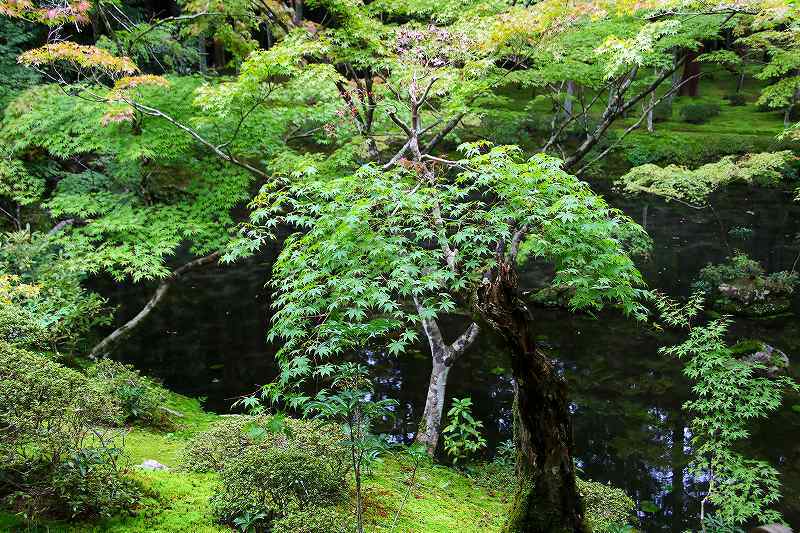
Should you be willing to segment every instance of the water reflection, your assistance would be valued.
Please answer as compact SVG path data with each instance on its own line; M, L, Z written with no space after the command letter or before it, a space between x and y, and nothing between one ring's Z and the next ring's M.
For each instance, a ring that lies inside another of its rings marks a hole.
M577 316L561 311L539 310L536 315L542 345L558 358L572 387L576 453L586 477L616 484L650 510L643 515L648 531L680 531L696 525L698 482L687 473L689 431L681 406L689 392L677 365L657 354L658 347L676 340L609 311L597 317ZM263 256L235 266L193 273L173 289L163 304L124 347L120 355L181 393L207 397L207 407L225 413L234 398L252 391L275 376L274 348L265 341L265 326L269 320L270 293L263 287L276 250L267 250ZM790 268L799 250L793 238L800 230L800 209L786 192L737 189L716 197L714 211L697 211L674 204L611 199L647 228L655 243L652 256L640 265L649 284L674 295L687 294L695 274L708 263L720 261L737 247L761 262L769 272ZM475 414L484 422L490 448L510 437L512 390L508 363L500 341L485 334L451 370L447 398L472 396ZM364 357L374 376L378 394L398 400L397 419L389 429L399 441L413 438L423 408L431 363L424 344L417 352L395 357L372 351ZM796 396L775 416L755 428L749 451L777 465L783 474L784 500L780 506L790 524L800 524L800 414L789 408L800 401ZM737 320L732 332L733 337L761 339L793 356L795 375L800 354L800 323L792 317L775 321ZM106 291L121 308L120 318L132 316L144 303L150 291L116 286ZM754 231L746 241L735 241L727 232L734 227L748 227ZM465 324L456 316L442 327L454 337ZM532 286L539 284L541 273L531 270L523 279Z

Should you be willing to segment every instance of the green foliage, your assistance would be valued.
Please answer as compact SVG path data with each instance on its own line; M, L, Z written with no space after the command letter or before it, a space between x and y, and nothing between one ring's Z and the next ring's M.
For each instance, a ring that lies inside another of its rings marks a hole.
M55 219L75 219L83 222L65 229L64 245L74 260L82 260L82 271L95 272L105 270L120 279L127 277L137 280L164 277L171 271L165 261L188 241L194 254L203 255L219 248L229 239L234 227L230 211L249 197L250 174L232 168L214 157L196 151L189 135L179 134L164 120L131 114L129 121L108 120L107 113L115 114L102 103L74 99L55 86L39 86L19 98L9 106L0 134L15 157L31 159L24 170L38 179L57 181L49 196L42 199L42 206ZM185 121L190 119L194 109L185 105L199 85L198 78L173 78L171 89L144 87L140 89L142 99ZM34 197L41 191L32 185L24 189L27 196ZM64 165L63 160L78 161L77 165Z
M472 401L469 397L461 399L453 398L451 409L447 412L448 424L443 430L444 448L455 464L469 459L486 446L486 440L481 434L482 422L475 419L471 412Z
M343 498L346 485L339 464L328 462L323 458L295 446L279 447L250 446L238 456L227 462L220 473L220 491L211 498L211 506L218 519L224 523L230 523L249 512L251 516L263 515L261 519L253 521L253 525L264 526L286 513L293 504L302 508L312 505L322 506L338 502Z
M220 472L229 461L237 457L248 447L270 448L297 447L328 462L344 461L339 449L340 436L337 430L319 422L286 418L282 418L278 427L273 426L274 417L235 415L219 419L206 431L190 439L183 452L181 462L183 468L196 472Z
M397 402L390 399L375 399L373 388L367 377L367 371L365 367L351 363L346 363L336 368L329 369L333 374L330 391L323 389L314 398L303 405L305 415L312 413L318 418L341 425L345 438L341 444L351 459L350 465L353 471L356 490L356 519L357 531L364 532L362 477L364 471L368 471L379 459L380 454L386 451L389 445L385 437L373 434L372 427L375 420L391 418ZM293 397L293 401L297 401L298 397Z
M680 110L681 119L686 122L693 124L701 124L720 114L720 105L716 102L697 102L684 105Z
M345 488L346 458L340 445L342 437L336 428L311 421L265 416L233 416L220 419L206 431L195 436L187 444L181 459L182 468L197 472L215 471L220 473L220 488L210 501L216 519L226 523L249 524L258 530L287 515L291 509L303 509L309 505L325 505L339 501Z
M705 133L695 134L681 134L669 132L656 131L652 133L631 133L620 144L619 153L630 165L637 166L649 163L661 165L676 164L691 166L698 166L709 163L730 155L740 155L761 151L774 150L775 142L773 138L752 135L723 133L710 135Z
M107 359L102 359L87 369L86 374L109 396L116 398L122 408L126 421L137 422L157 427L170 427L171 422L164 407L167 396L167 391L150 379L141 375L138 371L131 366Z
M272 533L345 533L350 531L350 517L334 507L327 507L312 506L296 510L291 509L282 517L272 523Z
M269 339L283 338L284 343L278 355L284 368L277 388L312 373L311 358L328 359L385 339L391 353L400 353L415 339L419 315L402 304L414 296L424 305L423 316L432 317L454 311L456 294L469 294L496 261L494 242L511 241L516 227L528 228L525 257L555 263L556 273L553 283L575 289L569 305L578 308L597 308L607 301L620 301L627 312L636 312L641 279L620 238L644 234L630 219L608 206L583 183L559 169L556 161L541 155L523 161L515 147L464 146L467 155L453 179L422 183L416 173L400 168L385 172L367 165L354 174L331 178L319 176L313 168L267 185L253 203L252 222L246 237L259 244L270 237L272 229L286 223L301 229L288 238L273 270L273 284L279 293ZM458 248L456 271L451 270L442 246L428 246L431 238ZM439 229L430 215L438 203L446 227Z
M597 533L614 533L627 524L636 523L635 502L622 490L603 483L577 478L577 488L586 509L586 521L590 531Z
M0 156L0 197L6 198L12 200L20 205L28 205L33 203L40 199L44 191L45 185L44 180L29 173L22 161L10 157Z
M653 115L653 122L661 122L668 121L672 119L673 111L673 105L667 98L654 106L652 111Z
M672 164L662 168L651 163L635 167L618 179L615 186L624 193L633 195L650 194L669 200L685 201L697 205L705 204L713 192L726 185L737 182L761 186L777 186L796 177L796 172L792 166L797 157L791 151L751 154L741 157L728 156L715 163L709 163L693 170Z
M38 76L30 70L17 63L17 56L35 40L36 34L27 24L2 17L0 21L0 68L0 110L20 91L38 81Z
M800 45L798 41L797 6L791 3L786 9L763 17L758 17L752 22L751 33L739 39L740 43L765 55L769 59L756 74L756 78L767 81L769 83L762 91L757 103L772 108L790 108L797 102L800 91L800 76L797 71L800 66Z
M0 316L16 316L16 326L14 320L0 318L0 337L13 344L57 351L75 352L85 341L85 337L93 327L109 323L110 318L107 313L105 300L81 286L85 276L78 265L64 254L64 247L59 235L49 235L21 231L0 235L0 277L12 275L16 285L28 286L28 290L7 299L9 304L0 308Z
M780 484L777 470L764 461L747 457L738 451L737 443L749 437L748 425L755 419L765 418L779 407L785 390L799 390L798 385L786 376L766 378L757 371L765 369L763 365L737 358L724 340L732 321L727 316L698 326L694 321L702 306L702 296L695 294L687 305L679 305L662 297L656 298L656 304L664 321L670 326L688 328L688 336L683 343L661 349L664 354L685 361L683 372L691 380L694 397L685 403L684 408L693 415L692 430L693 459L689 467L693 474L709 481L702 505L713 505L713 515L724 524L731 526L740 525L752 519L765 523L778 521L780 516L778 512L769 508L780 498Z
M121 422L121 412L117 403L94 382L75 370L68 369L41 355L15 348L0 340L0 454L3 458L0 468L0 495L4 506L19 514L27 521L34 522L43 516L66 517L107 516L132 507L141 494L138 486L126 477L127 470L121 457L121 450L116 444L117 433L102 428Z
M725 96L725 98L731 106L743 106L747 103L747 99L743 94L737 93L732 93L734 94L729 94Z

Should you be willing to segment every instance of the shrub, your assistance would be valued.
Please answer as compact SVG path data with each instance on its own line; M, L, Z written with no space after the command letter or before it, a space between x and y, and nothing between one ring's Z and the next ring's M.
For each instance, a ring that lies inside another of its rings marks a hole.
M732 93L734 94L729 94L724 97L730 104L732 106L744 106L747 102L746 98L743 94L739 93Z
M696 124L701 124L720 114L720 107L718 103L714 102L696 102L687 104L681 108L680 113L681 119L685 122Z
M348 485L345 478L347 467L344 449L340 444L342 436L337 427L304 420L278 419L262 416L230 416L216 423L206 432L189 441L182 459L182 467L195 471L216 471L220 473L219 489L210 502L213 512L220 522L231 524L247 524L259 531L272 526L274 521L284 518L289 508L299 509L335 503L342 499Z
M170 420L163 406L167 399L167 391L150 379L141 375L138 371L131 366L110 360L104 359L87 369L87 375L107 394L117 399L123 410L125 417L125 421L138 421L149 425L163 427L169 425Z
M233 415L227 416L213 424L207 431L196 436L188 442L181 459L181 467L194 472L221 472L229 461L236 458L246 449L252 446L263 448L293 446L307 451L311 454L339 464L342 471L346 468L344 464L345 458L340 448L341 435L335 427L323 425L319 422L287 418L282 420L282 428L269 430L272 420L266 416Z
M246 512L263 515L259 522L265 525L284 515L286 509L293 504L303 508L312 505L332 504L342 499L347 485L342 472L333 464L304 450L293 447L282 448L278 447L263 448L258 446L251 446L243 451L241 455L228 462L220 473L220 489L211 499L212 510L220 522L231 523Z
M300 509L291 509L282 517L274 521L272 525L272 533L343 533L351 531L350 523L351 518L335 507L322 507L313 506Z
M694 288L709 294L711 303L717 310L727 313L749 316L765 316L774 315L788 310L791 306L791 297L800 280L796 272L785 271L767 274L759 263L742 254L737 254L722 263L715 265L710 264L702 269L697 280L694 284Z
M103 428L120 423L122 416L118 403L82 373L67 368L41 355L13 347L0 341L0 468L0 497L6 505L29 521L36 521L40 516L69 517L107 516L133 505L140 495L139 486L125 477L127 469L121 458L121 450L115 445L117 434Z
M635 508L635 502L622 490L599 482L577 479L577 487L585 505L587 527L594 533L601 533L613 531L622 526L636 521Z
M35 343L25 342L25 347L54 349L63 353L78 353L89 337L88 333L96 326L109 324L110 316L105 307L105 300L98 295L86 290L82 285L85 276L81 272L81 267L75 264L73 259L66 259L57 237L26 231L0 234L0 277L12 278L16 287L25 286L30 290L19 291L10 298L11 302L28 312L35 320L39 329ZM10 342L22 345L19 341Z

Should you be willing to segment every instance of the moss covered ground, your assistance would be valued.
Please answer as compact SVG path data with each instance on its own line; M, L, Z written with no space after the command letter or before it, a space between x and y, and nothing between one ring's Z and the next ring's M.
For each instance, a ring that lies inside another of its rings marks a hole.
M176 470L184 445L190 437L206 429L219 415L204 412L198 401L171 393L169 407L184 414L173 432L162 432L138 427L130 428L124 439L124 446L131 464L135 466L150 458L171 468L166 471L146 471L133 467L134 476L141 481L147 493L136 510L129 515L87 523L48 523L42 525L41 531L70 533L87 532L186 532L198 533L232 531L227 527L215 523L208 502L215 489L216 474L198 474ZM417 471L413 490L409 490L409 481L413 468L408 460L390 454L374 468L365 484L367 520L371 531L424 532L483 532L500 530L509 494L501 487L494 491L483 488L461 472L439 465L423 465ZM0 512L0 531L26 531L21 521L13 515Z

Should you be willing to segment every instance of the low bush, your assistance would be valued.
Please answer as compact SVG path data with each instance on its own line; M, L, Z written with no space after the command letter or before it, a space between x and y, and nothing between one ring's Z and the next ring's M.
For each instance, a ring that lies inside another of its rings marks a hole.
M211 500L211 506L218 521L229 524L247 524L258 532L278 525L283 518L287 527L295 520L306 520L301 517L290 518L287 510L332 505L344 499L348 485L346 480L347 458L340 444L342 436L337 427L304 420L282 419L278 425L268 416L233 416L225 418L189 442L182 458L182 467L196 472L215 471L220 473L220 486Z
M743 106L747 103L747 99L743 94L739 93L732 93L734 94L729 94L724 97L729 103L732 106Z
M341 436L337 428L312 421L287 418L281 421L280 426L276 427L269 416L232 415L224 417L215 423L206 431L196 436L188 442L181 459L181 468L195 472L220 472L230 460L237 458L244 450L252 446L262 448L294 446L306 450L311 454L339 464L342 469L346 469L344 456L340 446Z
M0 341L0 472L0 496L4 505L31 523L43 516L61 518L108 516L134 505L140 494L140 487L126 477L127 467L122 459L122 450L117 446L119 435L107 427L121 423L122 415L118 402L84 374L65 367L42 355L17 348Z
M263 516L258 522L265 526L285 515L286 509L293 505L303 508L336 503L344 496L347 485L342 474L335 465L302 449L291 447L284 448L251 446L226 464L220 474L220 489L211 499L212 510L220 522L231 524L245 513Z
M274 521L272 525L272 533L344 533L352 531L351 523L351 517L335 507L323 507L312 506L301 509L289 509L284 516Z
M635 503L623 490L599 482L577 479L577 487L585 506L587 528L594 533L602 533L616 531L621 527L636 522Z
M767 274L761 264L743 254L738 254L719 264L710 264L703 268L694 284L694 288L707 294L712 306L718 311L737 315L752 316L766 316L778 314L787 311L791 306L791 298L800 281L796 272L784 271Z
M757 152L791 149L791 143L787 141L776 142L774 138L768 136L729 134L721 134L712 136L661 131L650 133L631 132L620 144L618 152L631 166L638 166L649 163L664 165L680 161L682 165L689 167L699 166L722 158L729 155L738 155Z
M663 122L668 121L672 119L673 111L673 105L668 99L663 100L653 107L653 122Z
M681 119L685 122L696 124L701 124L720 114L720 105L716 102L695 102L684 105L681 109L680 112Z
M169 426L171 422L167 413L163 408L168 394L166 390L152 380L143 376L131 366L107 359L103 359L87 369L87 375L107 394L117 399L124 413L125 421L132 422L140 422L151 426L162 427Z

